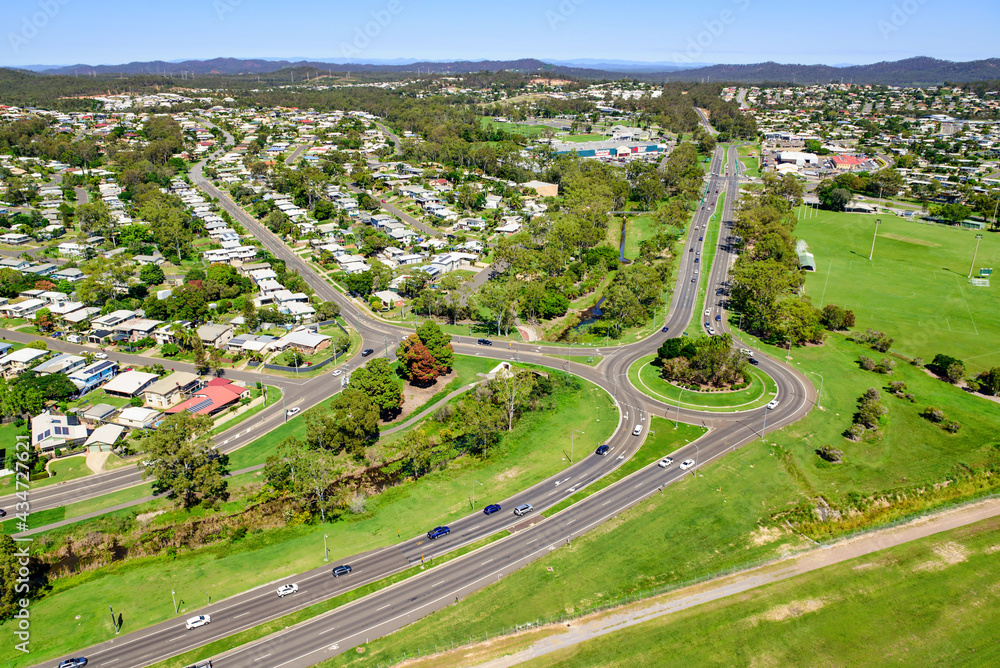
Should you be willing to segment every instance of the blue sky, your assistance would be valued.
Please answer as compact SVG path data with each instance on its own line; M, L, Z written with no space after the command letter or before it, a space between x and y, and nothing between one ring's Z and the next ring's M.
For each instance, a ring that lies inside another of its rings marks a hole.
M951 60L968 60L1000 56L994 36L1000 24L1000 1L987 0L842 0L836 3L781 0L705 0L700 2L569 0L504 0L496 2L385 0L330 1L314 0L172 0L164 3L132 0L2 0L0 22L5 32L0 49L0 64L114 64L133 61L241 57L348 58L357 62L381 59L410 58L434 60L539 58L544 60L587 58L650 61L749 63L771 60L788 63L866 63L924 55Z

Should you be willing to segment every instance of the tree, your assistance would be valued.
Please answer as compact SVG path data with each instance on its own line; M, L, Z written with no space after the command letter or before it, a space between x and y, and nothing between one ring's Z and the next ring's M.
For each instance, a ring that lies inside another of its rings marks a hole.
M146 264L140 270L140 280L145 284L149 286L154 286L162 284L165 278L162 268L154 264Z
M209 369L209 364L207 355L203 345L199 337L197 335L191 339L193 344L194 360L194 365L197 373L202 375L208 373Z
M839 307L834 304L829 304L822 309L821 322L828 330L836 331L847 330L854 326L855 322L855 316L853 311Z
M826 207L835 211L844 211L854 197L849 190L842 188L833 188L827 191L823 191L819 192L819 196L822 202Z
M515 415L522 407L525 401L531 394L535 386L534 374L526 370L512 367L508 369L502 369L498 371L494 379L490 382L489 387L507 418L507 430L511 431Z
M168 492L168 498L178 499L183 508L189 509L198 504L209 505L228 499L228 455L220 454L214 447L210 432L213 422L209 416L196 416L186 411L166 416L154 432L143 441L146 451L143 462L139 465L143 479L154 478L153 489L154 493Z
M287 366L297 368L302 367L306 362L304 353L296 348L291 348L282 356L283 363Z
M498 336L509 332L510 328L514 321L514 310L518 297L518 290L514 280L488 280L480 289L478 295L479 303L490 311L492 320L496 327Z
M359 457L363 449L376 443L380 435L379 424L379 410L370 397L360 390L348 387L335 398L331 405L332 428L329 433L331 448L336 451L344 450Z
M267 458L264 470L266 482L279 491L288 493L307 502L320 512L321 520L325 521L327 511L331 503L330 489L343 472L343 468L337 461L333 452L325 449L309 449L296 437L289 437L280 443L275 454Z
M441 371L441 375L449 373L453 367L454 353L451 343L452 337L442 331L435 321L426 321L417 328L416 334L424 345L430 351Z
M173 343L168 342L161 347L161 352L164 357L173 357L180 353L180 347Z
M1000 367L994 367L977 375L976 378L980 385L980 391L985 394L993 396L1000 394Z
M419 338L417 334L413 334L402 341L396 352L397 358L402 365L405 375L413 384L424 386L432 384L440 376L447 372L437 361L432 353Z
M402 390L390 362L385 358L375 358L353 372L350 377L350 387L360 390L368 396L380 411L382 419L387 420L400 410L404 400Z
M460 404L459 413L459 422L462 426L462 440L471 451L476 454L482 454L499 443L499 434L504 428L507 418L502 409L493 403L486 401L467 401Z
M943 204L939 205L930 205L929 212L931 216L940 218L952 224L957 224L967 219L972 213L972 208L961 204Z

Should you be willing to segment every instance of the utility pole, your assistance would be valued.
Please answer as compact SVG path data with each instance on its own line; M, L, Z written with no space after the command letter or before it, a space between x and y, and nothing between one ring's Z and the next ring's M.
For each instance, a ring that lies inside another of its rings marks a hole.
M971 279L974 267L979 244L983 238L983 234L976 234L976 245L970 269L968 278Z
M881 219L875 219L875 229L869 260L872 260L874 251L875 241L877 237L877 231L878 227L881 222Z
M481 486L485 486L481 482L474 480L472 486L472 508L474 511L475 507L475 485L478 484Z
M571 435L571 453L570 460L572 464L574 455L574 439L575 433L579 433L584 434L585 432L578 430L573 429Z
M816 405L822 410L821 400L822 392L823 388L824 378L822 374L818 372L810 371L811 374L818 375L821 379L821 384L817 399Z

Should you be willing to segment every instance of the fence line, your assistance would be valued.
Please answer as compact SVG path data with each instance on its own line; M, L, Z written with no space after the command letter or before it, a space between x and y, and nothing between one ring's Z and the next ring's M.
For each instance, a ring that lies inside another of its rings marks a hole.
M511 627L504 627L492 633L486 632L472 636L465 642L436 645L432 648L422 648L412 652L404 652L399 659L377 664L377 668L391 668L411 659L470 646L501 637L515 635L522 631L552 624L559 624L609 610L723 577L735 575L789 559L819 549L825 549L837 543L878 531L888 530L921 518L939 514L992 499L1000 498L1000 494L990 493L906 515L890 522L855 531L823 542L817 542L817 547L809 548L784 557L763 558L719 570L680 582L661 585L601 603L587 606L578 611L553 615Z

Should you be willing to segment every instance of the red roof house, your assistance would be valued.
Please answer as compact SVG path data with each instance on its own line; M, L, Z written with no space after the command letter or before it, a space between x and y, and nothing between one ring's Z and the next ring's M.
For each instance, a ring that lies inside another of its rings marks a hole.
M187 400L168 409L166 413L170 414L185 411L198 415L211 415L221 411L245 397L249 398L251 393L250 389L233 384L231 380L219 378L214 378L205 387L195 393Z

